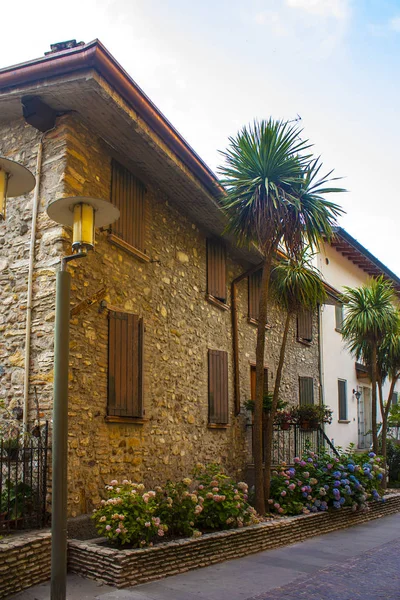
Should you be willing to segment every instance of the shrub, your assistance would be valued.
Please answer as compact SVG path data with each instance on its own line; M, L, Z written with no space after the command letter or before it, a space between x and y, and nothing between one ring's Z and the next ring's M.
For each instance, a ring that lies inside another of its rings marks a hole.
M120 485L115 480L105 487L106 497L93 515L98 533L117 545L128 544L139 547L150 545L159 537L163 537L166 532L173 535L190 536L200 536L202 531L242 527L259 521L255 511L247 502L247 484L242 482L237 484L221 472L221 467L215 464L206 466L200 465L196 467L194 480L186 478L178 482L168 481L164 488L158 487L153 491L145 492L144 484L138 484L125 480Z
M389 477L389 483L394 484L400 485L400 445L391 440L387 444L387 461Z
M380 498L379 492L383 476L383 470L379 464L381 460L372 453L361 455L344 453L338 458L332 458L327 453L323 452L318 455L309 451L301 458L295 458L295 466L288 468L285 464L273 473L271 485L271 497L269 501L271 511L281 514L294 514L323 511L329 508L339 509L345 506L351 506L353 510L368 508L366 502L370 499L376 500Z
M221 472L221 467L216 464L211 464L207 466L198 465L195 471L195 477L198 482L197 489L198 496L202 506L202 510L196 516L196 524L202 530L224 529L244 526L258 522L258 519L255 511L248 502L248 488L247 484L243 482L235 483L228 477Z
M156 491L144 492L144 484L135 484L125 479L120 486L114 479L106 488L107 498L101 501L101 507L94 511L93 517L96 524L97 532L118 545L129 544L139 547L150 545L157 536L163 537L168 528L162 523L158 513L158 505L156 501Z
M168 526L170 533L190 537L195 533L195 525L196 517L202 510L202 497L199 498L195 491L191 492L190 487L193 481L189 478L186 478L181 481L176 483L168 481L164 490L160 487L156 488L157 495L156 500L158 503L158 514L162 522Z

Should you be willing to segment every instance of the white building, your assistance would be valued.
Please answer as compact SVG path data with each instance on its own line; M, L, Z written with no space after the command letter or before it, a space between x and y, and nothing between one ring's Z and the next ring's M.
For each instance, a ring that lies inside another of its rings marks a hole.
M320 315L320 325L322 402L334 410L332 424L326 426L325 432L335 445L345 448L352 442L360 449L370 448L371 437L368 433L371 429L371 383L364 367L358 364L345 346L340 330L343 317L343 307L328 304L322 307ZM326 245L317 256L317 265L327 283L341 293L345 286L358 287L366 283L370 278L382 275L392 281L396 290L400 291L400 279L343 229L338 228L331 243ZM384 389L384 399L388 398L389 382L386 382ZM381 419L378 406L378 423Z

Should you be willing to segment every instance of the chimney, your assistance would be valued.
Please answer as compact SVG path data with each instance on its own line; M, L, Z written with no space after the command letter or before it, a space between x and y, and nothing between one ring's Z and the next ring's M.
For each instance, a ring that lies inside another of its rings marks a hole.
M50 45L50 50L51 51L45 52L45 56L56 53L71 49L77 47L82 46L85 44L83 41L79 42L76 41L76 39L72 39L74 40L70 40L53 44Z

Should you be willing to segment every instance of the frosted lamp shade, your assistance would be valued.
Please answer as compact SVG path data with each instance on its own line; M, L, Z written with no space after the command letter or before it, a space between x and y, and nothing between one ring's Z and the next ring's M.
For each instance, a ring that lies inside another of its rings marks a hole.
M0 221L5 219L6 213L6 203L7 197L21 196L31 191L35 186L36 181L34 176L27 168L12 160L0 157Z
M74 216L74 206L77 204L86 204L92 206L94 210L94 223L95 227L105 227L116 221L119 217L120 213L117 207L105 200L88 197L69 197L53 200L47 207L47 213L50 219L63 225L73 226Z
M17 162L0 156L0 170L4 171L8 176L7 197L17 197L29 193L35 187L36 181L34 175L25 167Z
M73 241L72 245L73 251L92 250L94 247L94 215L95 215L93 206L85 203L79 203L74 206L73 219Z

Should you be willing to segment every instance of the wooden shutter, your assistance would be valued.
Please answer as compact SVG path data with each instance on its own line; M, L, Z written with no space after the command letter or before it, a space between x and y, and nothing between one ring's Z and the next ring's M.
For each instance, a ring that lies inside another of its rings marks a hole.
M335 305L335 328L337 331L341 331L342 329L343 322L344 318L343 309L343 305Z
M217 240L207 239L207 290L210 295L225 303L226 301L226 250L223 244Z
M298 313L297 320L297 335L298 339L310 342L312 341L312 333L313 313L310 311L302 311Z
M229 419L228 402L228 353L223 351L208 349L208 356L209 380L209 424L227 424Z
M109 312L109 350L108 373L108 415L124 417L141 417L143 413L142 391L143 387L143 343L144 331L143 320L136 315L116 312Z
M338 379L338 393L339 421L347 421L347 381Z
M261 270L254 273L248 277L248 308L249 318L256 320L258 320L259 312L259 306L261 291L261 282L262 274Z
M391 406L394 406L398 404L398 392L393 392L391 402Z
M309 377L299 377L299 404L302 405L314 404L314 383L313 378Z
M133 174L124 167L115 161L112 161L111 201L120 211L120 217L111 227L113 234L124 241L131 246L143 252L145 249L145 187Z
M251 400L255 401L256 393L256 367L252 364L250 369L251 385ZM268 393L268 368L264 368L264 395Z

